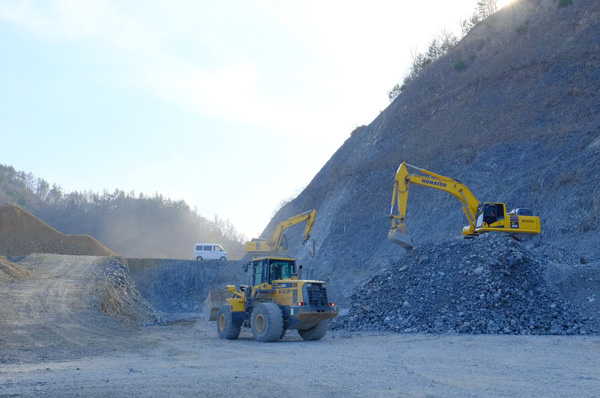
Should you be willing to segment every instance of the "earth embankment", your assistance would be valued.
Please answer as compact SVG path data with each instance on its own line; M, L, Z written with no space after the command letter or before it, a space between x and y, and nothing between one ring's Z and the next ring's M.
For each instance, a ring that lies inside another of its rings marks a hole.
M0 255L11 256L26 256L33 253L46 253L72 255L97 256L113 256L118 255L89 235L72 235L64 234L51 227L36 217L16 206L11 204L7 204L0 207Z

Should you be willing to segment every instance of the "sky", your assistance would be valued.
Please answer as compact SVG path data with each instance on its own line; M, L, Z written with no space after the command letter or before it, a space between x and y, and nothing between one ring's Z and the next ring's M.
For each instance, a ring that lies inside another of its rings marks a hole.
M174 200L184 200L204 217L230 220L247 239L261 234L281 203L297 196L358 125L367 125L390 104L386 93L408 73L413 54L424 51L443 29L459 32L459 23L474 12L476 0L369 0L209 0L0 0L0 162L61 186L64 192L83 191L112 192L116 189L147 195L159 193Z

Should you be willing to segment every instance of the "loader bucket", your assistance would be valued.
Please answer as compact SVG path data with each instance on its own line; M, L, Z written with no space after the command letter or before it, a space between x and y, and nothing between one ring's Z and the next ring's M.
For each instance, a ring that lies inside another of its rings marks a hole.
M222 290L213 290L209 292L207 299L204 302L203 307L204 317L210 321L216 321L217 319L218 312L221 306L227 303L226 299L232 297L233 295L230 291Z
M401 223L391 229L388 234L388 239L393 243L399 245L409 251L413 248L413 242L411 237L405 225Z

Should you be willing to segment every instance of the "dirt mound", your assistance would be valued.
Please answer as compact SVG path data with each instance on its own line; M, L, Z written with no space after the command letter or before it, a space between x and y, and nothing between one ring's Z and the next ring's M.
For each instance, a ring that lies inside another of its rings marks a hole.
M31 272L25 268L10 261L4 256L0 256L0 284L7 280L10 281L17 279L25 279L31 276Z
M51 227L39 219L18 207L10 204L0 207L0 255L17 256L26 256L32 253L46 253L72 255L115 256L117 254L103 245L95 239L88 235L70 235L64 234Z
M597 297L597 279L600 275L598 264L590 263L563 250L539 242L532 247L497 234L488 234L469 241L448 242L440 245L424 245L416 247L404 260L366 282L352 297L352 304L345 326L352 330L383 330L410 333L535 334L600 334L600 321ZM568 295L576 284L579 296Z
M133 281L123 260L117 257L79 256L35 253L19 260L19 266L30 271L30 277L12 280L8 283L0 283L0 297L2 301L0 308L0 346L0 364L26 360L66 359L86 355L90 353L120 351L138 343L121 337L138 333L143 325L154 324L159 320L152 306L140 294Z

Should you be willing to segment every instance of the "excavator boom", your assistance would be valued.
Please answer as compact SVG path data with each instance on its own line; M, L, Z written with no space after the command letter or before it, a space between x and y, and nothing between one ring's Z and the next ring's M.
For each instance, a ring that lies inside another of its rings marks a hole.
M275 230L268 240L260 239L254 239L246 243L245 248L245 252L260 253L275 253L287 251L287 239L283 232L287 229L306 220L306 226L303 238L303 243L311 252L314 257L314 246L313 242L309 240L315 220L316 215L316 211L314 208L313 210L305 212L289 218L281 222L276 226Z

